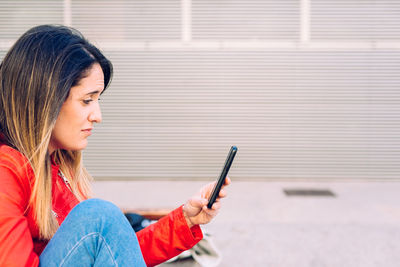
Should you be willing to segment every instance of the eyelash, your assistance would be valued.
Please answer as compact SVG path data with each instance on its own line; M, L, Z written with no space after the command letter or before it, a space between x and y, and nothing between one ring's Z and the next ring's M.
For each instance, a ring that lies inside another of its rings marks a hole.
M87 105L94 100L92 99L86 99L88 100L83 100L83 103ZM98 98L98 102L99 101L102 99Z

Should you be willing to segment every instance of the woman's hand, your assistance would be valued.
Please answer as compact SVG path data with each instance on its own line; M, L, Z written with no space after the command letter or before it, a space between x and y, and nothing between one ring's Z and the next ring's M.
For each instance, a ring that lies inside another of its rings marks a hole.
M222 188L217 199L210 210L207 206L208 199L211 194L216 182L210 183L201 188L199 192L189 199L183 207L183 213L189 227L199 224L205 224L210 222L217 214L221 206L220 199L226 196L226 190L223 188L231 183L230 177L226 177L224 186Z

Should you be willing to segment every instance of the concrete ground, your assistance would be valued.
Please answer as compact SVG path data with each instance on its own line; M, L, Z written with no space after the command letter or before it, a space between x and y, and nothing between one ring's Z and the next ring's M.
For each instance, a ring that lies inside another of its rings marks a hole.
M271 266L294 267L337 267L352 266L357 267L382 266L389 267L400 266L400 182L272 182L264 181L254 182L234 181L228 190L228 196L224 201L219 215L209 224L202 228L212 235L215 244L222 256L221 266ZM94 183L94 192L96 197L110 200L122 208L173 208L182 204L206 182L160 181L127 181L113 182L99 181ZM330 189L336 197L308 196L287 196L283 189ZM190 259L177 263L164 263L162 267L189 266L200 266Z

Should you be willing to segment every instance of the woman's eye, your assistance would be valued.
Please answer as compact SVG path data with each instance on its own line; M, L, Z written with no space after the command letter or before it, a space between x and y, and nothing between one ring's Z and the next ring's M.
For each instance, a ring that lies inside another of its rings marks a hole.
M83 100L83 102L84 104L88 104L92 101L94 100L91 99L85 99L87 100Z

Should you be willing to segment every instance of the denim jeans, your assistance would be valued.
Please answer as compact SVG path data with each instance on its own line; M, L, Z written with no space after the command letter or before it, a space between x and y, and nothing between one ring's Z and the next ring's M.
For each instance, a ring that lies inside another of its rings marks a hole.
M40 256L40 266L114 266L146 266L144 261L136 235L134 231L124 215L117 206L111 203L100 199L90 199L82 202L75 206L70 212L44 250Z

